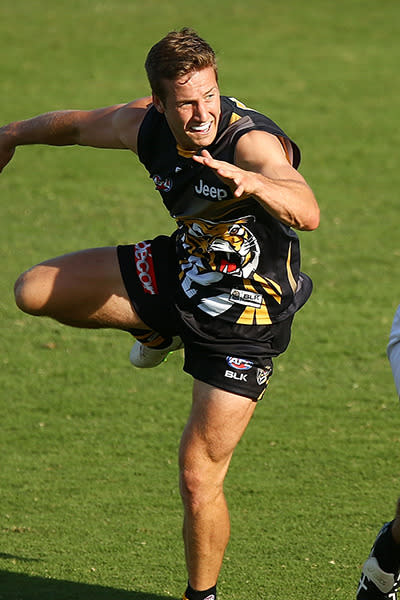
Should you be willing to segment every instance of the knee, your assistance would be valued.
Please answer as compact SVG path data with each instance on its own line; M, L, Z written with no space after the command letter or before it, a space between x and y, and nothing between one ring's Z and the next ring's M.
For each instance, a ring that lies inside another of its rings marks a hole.
M205 482L201 472L187 469L182 469L180 475L180 493L184 505L191 508L193 510L202 506L204 503L206 496L205 490L206 486L206 482Z
M200 510L204 506L214 502L219 495L223 493L223 485L216 479L209 477L206 470L198 469L187 469L183 468L180 473L180 492L183 504L193 512Z
M46 314L45 307L49 297L48 284L45 279L41 274L40 266L36 266L21 274L16 281L14 285L14 294L16 304L20 310L29 314L36 315L41 315Z

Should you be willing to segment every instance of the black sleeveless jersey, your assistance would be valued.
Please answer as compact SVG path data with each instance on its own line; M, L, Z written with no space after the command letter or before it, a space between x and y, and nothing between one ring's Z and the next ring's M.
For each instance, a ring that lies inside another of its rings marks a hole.
M300 278L299 239L293 230L270 215L254 198L235 199L230 189L208 168L194 161L191 154L178 146L163 114L151 107L145 117L138 135L138 156L148 171L167 208L177 224L175 236L179 286L177 292L177 303L182 309L188 308L199 316L205 315L240 325L266 325L283 320L295 312L307 299L311 292L311 280L303 274ZM293 164L296 169L300 161L300 150L275 123L259 112L249 109L233 98L221 97L221 116L215 140L207 149L215 159L234 163L235 147L241 136L252 130L265 131L279 137L284 148L290 143L293 151Z

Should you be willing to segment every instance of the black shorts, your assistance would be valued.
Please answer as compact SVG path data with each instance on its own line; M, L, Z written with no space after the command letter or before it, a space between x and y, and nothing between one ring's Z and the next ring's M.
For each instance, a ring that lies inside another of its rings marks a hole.
M173 237L159 236L153 240L142 241L137 244L118 246L118 257L122 276L128 295L135 310L144 323L164 336L180 335L184 343L185 353L184 370L195 378L213 386L257 401L263 396L273 371L272 358L284 352L289 345L293 315L276 324L260 326L230 326L206 315L196 315L189 309L181 306L176 302L178 286L178 272L175 254L175 242Z

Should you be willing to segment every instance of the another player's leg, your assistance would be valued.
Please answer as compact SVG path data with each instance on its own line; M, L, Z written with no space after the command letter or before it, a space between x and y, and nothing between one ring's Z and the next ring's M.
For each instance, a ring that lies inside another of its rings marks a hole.
M397 504L396 518L393 521L384 525L380 531L376 539L370 554L363 566L363 569L357 592L357 600L397 600L400 586L400 498Z
M230 521L223 486L233 452L248 424L255 409L256 403L248 399L195 380L194 385L192 410L181 440L180 455L180 477L181 491L184 507L184 525L183 530L187 568L189 577L189 585L185 595L190 600L203 600L216 597L215 588L230 533Z

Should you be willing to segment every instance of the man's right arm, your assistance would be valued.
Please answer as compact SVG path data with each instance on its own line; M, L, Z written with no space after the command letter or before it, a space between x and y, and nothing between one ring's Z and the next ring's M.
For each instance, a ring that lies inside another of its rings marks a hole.
M151 98L145 97L127 104L122 104L88 111L74 110L56 111L42 114L27 120L13 122L0 128L0 172L6 166L13 156L16 147L21 145L42 144L58 146L69 145L77 145L116 149L128 149L137 152L137 139L139 128L151 102Z

